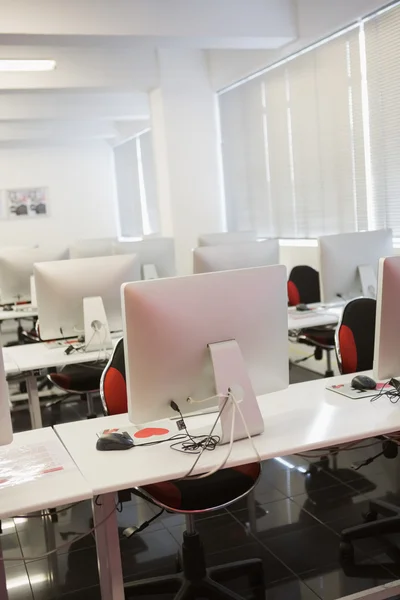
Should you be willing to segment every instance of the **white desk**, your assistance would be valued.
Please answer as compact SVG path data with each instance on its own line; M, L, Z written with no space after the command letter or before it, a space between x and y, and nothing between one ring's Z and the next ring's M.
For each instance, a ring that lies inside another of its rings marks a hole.
M259 402L265 424L265 432L253 440L263 460L362 439L400 430L400 410L385 397L372 404L369 399L352 400L326 390L327 380L318 380L290 386L285 390L260 397ZM135 448L122 452L98 452L95 447L97 432L110 427L124 427L129 425L127 414L99 419L83 421L55 426L56 431L95 494L100 495L104 512L109 510L114 501L114 495L118 490L182 477L187 473L194 461L193 457L171 450L168 442L153 447ZM104 600L124 600L120 560L117 556L117 549L108 538L106 547L98 547L101 588ZM256 460L251 444L246 439L234 444L227 466L245 464ZM226 445L212 452L204 453L194 473L205 472L218 464L226 452ZM214 422L215 414L188 419L189 426L196 427ZM352 375L329 379L329 383L352 381ZM112 570L107 572L112 561ZM110 555L105 551L110 547ZM112 581L108 577L112 571Z
M32 512L48 508L52 508L92 498L92 491L89 485L85 480L55 433L51 428L44 428L15 434L12 444L0 448L0 470L2 457L18 457L18 449L25 446L34 451L44 446L55 456L55 460L62 469L40 476L32 480L28 479L12 486L3 486L0 482L0 519ZM1 560L1 544L0 546L0 598L4 600L8 598L5 583L4 564Z
M37 309L15 309L7 311L0 307L0 321L13 320L29 319L37 317L38 315Z
M19 373L20 371L18 366L16 362L13 360L8 351L8 349L3 349L3 357L5 373L6 376L11 375L15 375Z
M42 427L42 423L38 390L36 377L45 369L52 367L56 367L60 368L67 365L80 364L93 361L102 360L106 357L104 352L74 352L68 355L65 354L66 347L51 348L45 343L38 343L9 347L5 350L8 362L9 361L18 367L18 373L24 376L26 381L32 426L34 429ZM116 339L112 341L115 347L118 340Z
M292 330L330 325L336 325L340 319L343 311L343 307L325 308L321 306L320 308L316 305L310 305L315 308L310 311L297 311L296 308L288 308L288 330Z

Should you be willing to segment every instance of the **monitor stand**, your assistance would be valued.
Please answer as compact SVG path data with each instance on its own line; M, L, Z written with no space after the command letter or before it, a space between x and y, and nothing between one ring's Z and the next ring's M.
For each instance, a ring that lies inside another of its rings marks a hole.
M374 269L371 265L360 265L358 268L359 275L361 284L361 288L363 297L368 298L376 299L377 295L377 278Z
M228 341L209 344L211 359L214 371L216 392L226 397L230 389L238 402L249 432L252 437L264 432L264 423L254 391L247 371L247 367L236 339ZM222 430L221 444L230 443L234 404L229 399L220 417L220 422ZM241 416L236 408L234 431L234 440L240 440L248 437ZM220 411L226 400L225 398L221 398L219 404Z
M100 297L88 297L83 299L84 323L84 333L85 337L86 351L98 351L112 348L113 346L107 319L102 298Z
M159 279L158 274L156 268L154 264L144 264L143 267L143 280L148 281L146 280L150 280Z

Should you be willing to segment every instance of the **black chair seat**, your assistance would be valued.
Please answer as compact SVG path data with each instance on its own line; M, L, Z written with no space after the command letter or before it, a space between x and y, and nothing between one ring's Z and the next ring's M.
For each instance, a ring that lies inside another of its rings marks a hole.
M61 389L68 392L80 394L91 393L98 392L100 387L100 381L105 364L100 362L95 364L73 365L65 367L62 372L49 374L48 379L55 385Z
M335 344L335 329L328 327L313 327L311 328L306 328L302 329L298 341L301 343L306 343L306 345L309 340L309 345L322 344L320 345L331 346L334 350ZM303 335L305 339L303 339Z
M162 507L175 512L183 512L210 511L232 503L249 493L256 484L261 472L261 467L259 463L250 464L222 470L204 479L177 480L148 485L140 488L158 504Z

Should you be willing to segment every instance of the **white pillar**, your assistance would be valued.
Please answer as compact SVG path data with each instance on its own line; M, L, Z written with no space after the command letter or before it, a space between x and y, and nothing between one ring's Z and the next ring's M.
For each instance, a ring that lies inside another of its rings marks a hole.
M160 88L150 93L153 140L162 234L175 237L178 274L189 274L193 271L191 250L197 245L197 238L199 234L224 230L225 221L222 189L217 110L217 98L210 85L205 57L202 51L164 49L159 51Z

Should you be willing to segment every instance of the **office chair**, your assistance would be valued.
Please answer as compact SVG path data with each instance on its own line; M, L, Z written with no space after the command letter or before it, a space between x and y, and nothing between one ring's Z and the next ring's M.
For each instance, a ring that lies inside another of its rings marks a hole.
M311 267L305 265L296 266L291 270L288 282L288 294L289 306L295 306L298 304L310 304L320 302L320 291L319 276L317 271ZM291 341L309 346L315 349L313 355L316 360L321 360L325 350L327 359L327 368L325 373L325 377L332 377L334 374L332 367L331 352L335 350L335 330L330 326L320 326L318 327L306 328L290 333L290 339ZM311 356L294 361L294 364L299 364L312 357Z
M245 576L249 578L250 586L260 592L260 598L265 596L262 559L252 559L206 569L204 549L195 526L195 515L224 508L248 495L257 484L261 471L261 466L258 462L222 470L207 478L200 480L174 480L140 487L138 490L131 490L161 508L171 512L184 514L186 518L186 529L183 534L182 553L182 573L136 581L124 585L127 600L142 595L158 596L167 593L176 593L175 600L186 600L203 597L212 600L242 600L241 596L224 587L220 582ZM102 376L101 383L101 397L106 415L117 414L127 411L127 392L126 388L123 340L120 340Z
M86 363L78 365L68 365L60 372L49 373L46 378L56 387L70 395L78 395L86 400L87 408L87 419L96 418L96 414L94 408L94 396L100 392L100 381L104 367L104 362L97 362L95 363ZM66 398L64 397L52 402L47 406L51 407L59 405Z
M343 375L372 369L374 349L376 309L376 301L368 298L359 298L351 301L345 306L336 336L336 351L340 370ZM386 534L400 532L400 507L382 500L374 500L369 503L369 510L364 516L365 523L343 530L341 534L340 556L343 561L354 562L354 549L351 543L356 540ZM397 444L386 438L378 438L382 443L382 455L388 458L395 458L398 453ZM378 515L382 515L384 519L378 520Z
M362 371L372 369L373 365L374 344L375 336L376 304L376 300L368 298L357 298L347 303L343 311L341 320L337 329L335 340L336 352L339 368L342 374L356 373Z

